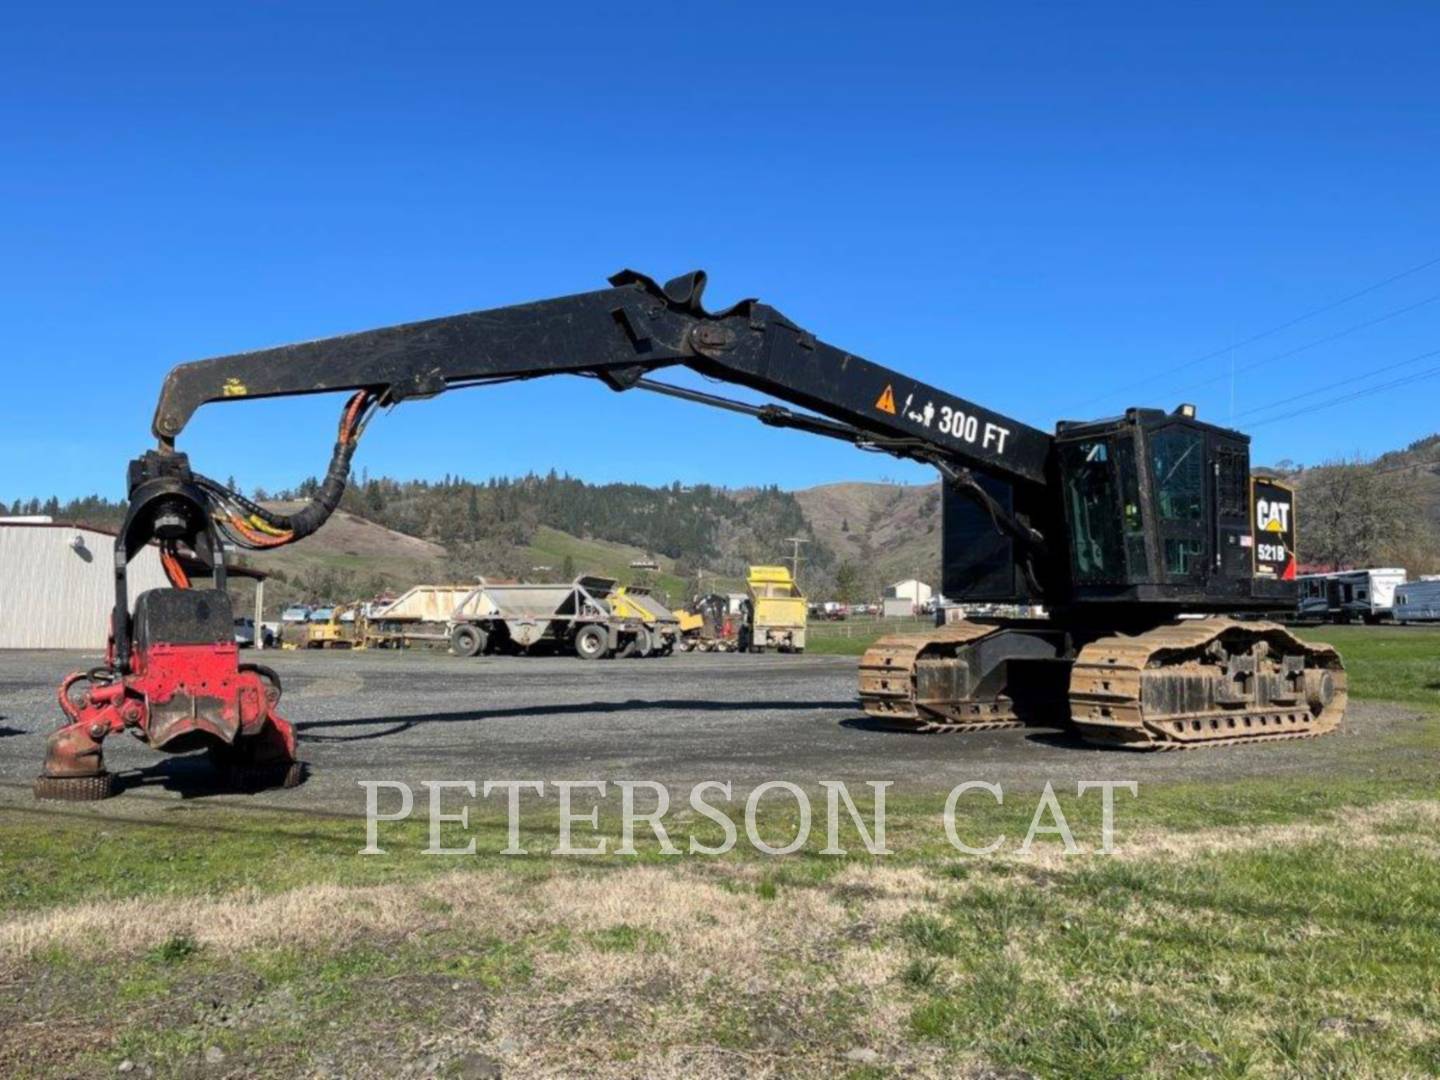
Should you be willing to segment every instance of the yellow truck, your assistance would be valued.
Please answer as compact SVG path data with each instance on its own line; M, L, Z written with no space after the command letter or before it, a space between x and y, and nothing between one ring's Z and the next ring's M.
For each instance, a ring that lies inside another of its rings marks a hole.
M750 566L747 573L747 596L744 605L742 625L739 632L739 650L743 652L760 652L771 650L800 653L804 651L808 611L806 601L789 569L783 566Z

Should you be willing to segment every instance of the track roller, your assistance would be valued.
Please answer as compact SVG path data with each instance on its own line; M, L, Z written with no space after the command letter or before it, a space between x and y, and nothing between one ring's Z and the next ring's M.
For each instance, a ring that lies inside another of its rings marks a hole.
M1102 637L1081 649L1071 672L1070 695L1072 721L1087 741L1140 749L1172 749L1315 737L1337 729L1347 704L1346 674L1337 652L1329 645L1305 643L1279 624L1212 618L1170 624L1138 635Z

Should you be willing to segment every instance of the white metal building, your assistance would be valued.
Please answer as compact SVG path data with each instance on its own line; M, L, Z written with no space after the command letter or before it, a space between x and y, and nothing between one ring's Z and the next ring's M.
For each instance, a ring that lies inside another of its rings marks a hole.
M900 599L909 600L913 606L920 607L927 603L932 598L932 590L930 586L916 579L906 579L886 587L884 591L884 597L888 599Z
M102 650L108 638L110 617L114 602L114 534L92 528L40 521L0 521L0 648L77 648ZM156 548L150 545L129 564L129 592L132 600L145 590L168 586Z

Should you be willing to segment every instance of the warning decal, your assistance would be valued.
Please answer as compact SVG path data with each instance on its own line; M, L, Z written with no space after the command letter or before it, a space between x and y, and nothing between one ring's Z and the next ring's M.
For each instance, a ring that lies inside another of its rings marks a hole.
M892 386L887 384L884 390L874 405L878 410L895 416L897 412L893 390Z

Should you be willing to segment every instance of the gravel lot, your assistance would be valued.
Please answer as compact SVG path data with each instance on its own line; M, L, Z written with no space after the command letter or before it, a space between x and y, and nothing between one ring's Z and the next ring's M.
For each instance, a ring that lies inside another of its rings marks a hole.
M1058 730L1028 729L950 736L911 735L872 729L855 705L855 658L798 656L679 655L660 659L589 663L572 658L457 658L435 653L269 652L254 656L277 668L286 686L281 711L298 726L310 777L301 788L249 796L211 793L212 774L203 759L165 757L123 736L107 742L107 764L125 780L127 813L162 808L182 798L241 800L248 804L349 813L364 812L359 779L473 779L646 779L687 786L704 778L731 781L740 790L774 778L812 785L821 778L894 780L896 790L936 791L972 778L1027 790L1050 781L1073 790L1077 779L1196 780L1253 775L1356 773L1357 751L1374 747L1419 716L1411 706L1353 702L1345 730L1327 738L1228 750L1157 754L1083 748ZM44 736L59 724L54 690L64 673L97 662L93 654L74 652L0 653L0 802L31 804L30 784L42 761Z

